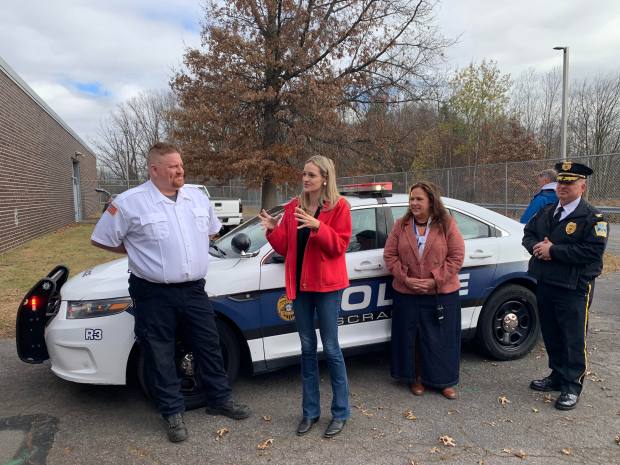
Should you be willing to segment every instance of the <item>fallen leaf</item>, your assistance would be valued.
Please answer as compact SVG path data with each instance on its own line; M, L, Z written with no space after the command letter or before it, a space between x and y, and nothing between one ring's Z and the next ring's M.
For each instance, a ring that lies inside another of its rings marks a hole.
M536 408L532 408L532 412L534 413L538 413L539 411L540 410Z
M545 403L551 403L553 400L550 394L546 394L545 396L544 394L543 401Z
M225 427L221 428L216 431L216 440L220 440L225 434L229 433L229 429Z
M456 447L456 443L455 443L453 438L449 436L445 435L441 436L440 436L439 440L444 446L455 447Z
M568 447L570 448L567 448L561 449L562 454L567 455L572 455L572 448Z
M450 410L447 412L449 416L450 415L456 414L461 412L456 409L452 409L454 410Z
M271 438L269 438L259 444L258 444L257 448L260 450L264 450L267 449L273 445L274 440Z
M419 465L419 463L414 460L416 459L410 459L410 465Z
M503 395L498 397L498 402L503 406L504 406L510 403L510 400L505 396Z
M515 452L514 455L519 458L522 459L524 459L526 457L526 453L522 450L518 450L520 451Z
M436 447L432 447L434 448L430 449L430 453L433 454L439 452L439 449Z
M620 435L616 436L615 440L616 444L620 445Z
M406 419L414 421L418 419L417 418L411 410L406 410L408 411L403 412L403 417Z
M484 465L484 462L481 460L479 460L476 465Z
M262 419L267 422L272 420L272 417L269 415L265 415L261 417L263 418Z

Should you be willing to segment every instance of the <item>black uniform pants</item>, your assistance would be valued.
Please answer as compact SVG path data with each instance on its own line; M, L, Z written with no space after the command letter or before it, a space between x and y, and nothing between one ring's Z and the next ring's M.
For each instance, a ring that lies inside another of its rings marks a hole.
M583 290L571 290L543 283L539 283L537 287L537 299L542 333L549 360L549 367L552 371L550 377L561 386L562 391L579 395L582 389L587 367L586 336L588 323L588 314L594 290L594 280Z
M207 402L214 407L226 402L231 397L231 389L224 367L214 313L204 289L205 279L191 282L170 284L151 283L132 274L129 279L129 292L134 302L135 318L135 333L145 353L153 393L159 412L165 416L184 411L185 407L175 359L175 349L178 324L183 321L185 341L192 350L196 379L207 395Z

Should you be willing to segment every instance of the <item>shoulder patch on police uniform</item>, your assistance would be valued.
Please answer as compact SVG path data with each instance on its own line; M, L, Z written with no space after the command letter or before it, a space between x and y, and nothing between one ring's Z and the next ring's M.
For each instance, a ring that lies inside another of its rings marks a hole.
M595 234L596 236L601 237L607 237L607 222L601 221L602 222L597 222L594 228Z
M111 203L106 210L107 212L113 216L117 213L118 209L115 205Z
M602 218L603 216L603 214L602 213L598 213L593 215L597 218Z
M569 222L566 226L565 230L568 235L573 234L576 230L577 225L576 224L575 222Z

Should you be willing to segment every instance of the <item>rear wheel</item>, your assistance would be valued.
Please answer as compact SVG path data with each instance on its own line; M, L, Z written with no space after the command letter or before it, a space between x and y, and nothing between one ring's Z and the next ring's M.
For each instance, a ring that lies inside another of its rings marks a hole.
M529 352L535 344L539 333L539 320L535 294L524 286L512 284L501 288L491 295L483 307L477 326L477 340L482 349L493 358L500 360L510 360L520 358Z
M206 404L207 398L204 388L198 381L199 377L196 372L193 355L185 345L183 339L179 336L176 343L176 353L175 358L178 376L181 380L181 391L185 400L185 408L189 410L202 407ZM234 382L238 376L240 367L240 347L236 336L232 329L224 322L217 320L217 325L220 338L220 344L226 372L230 383ZM143 351L140 351L137 366L138 380L143 391L149 399L153 399L151 376Z

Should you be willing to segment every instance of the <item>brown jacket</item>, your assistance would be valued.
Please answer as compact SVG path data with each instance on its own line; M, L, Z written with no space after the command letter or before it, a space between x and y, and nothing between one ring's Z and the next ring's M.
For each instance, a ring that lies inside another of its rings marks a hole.
M463 263L465 250L464 240L453 218L448 216L448 223L444 229L440 225L431 222L430 230L426 242L422 257L419 256L416 238L412 226L412 220L410 220L402 227L403 219L397 220L387 239L384 251L384 259L387 267L393 276L393 288L400 293L412 294L416 293L405 284L405 277L422 278L434 278L436 285L436 292L442 294L450 293L456 291L460 288L458 273Z

